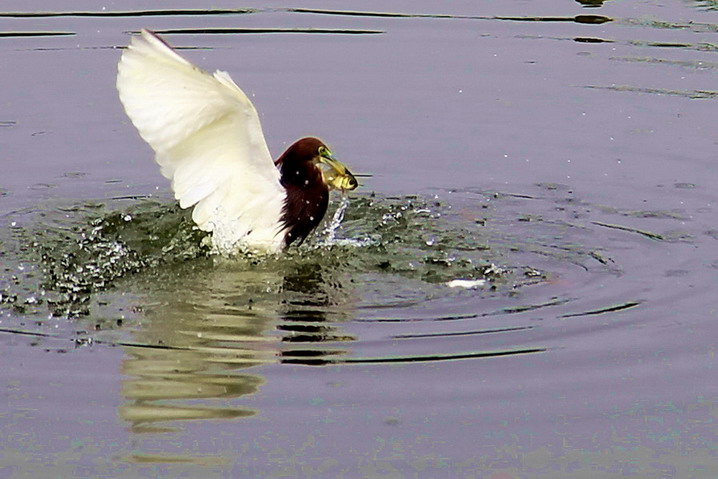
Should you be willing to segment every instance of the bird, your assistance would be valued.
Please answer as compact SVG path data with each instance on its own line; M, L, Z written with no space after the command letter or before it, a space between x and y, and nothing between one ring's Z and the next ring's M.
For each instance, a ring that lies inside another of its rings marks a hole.
M256 108L227 72L219 70L209 73L190 63L154 32L144 29L133 37L119 59L116 85L122 106L141 137L153 150L162 175L168 179L181 208L192 208L192 218L199 229L211 233L212 250L224 255L252 252L263 253L280 253L293 244L300 245L321 222L327 210L330 190L348 191L357 188L358 182L346 166L335 158L330 148L319 138L307 137L294 141L276 161L272 160Z

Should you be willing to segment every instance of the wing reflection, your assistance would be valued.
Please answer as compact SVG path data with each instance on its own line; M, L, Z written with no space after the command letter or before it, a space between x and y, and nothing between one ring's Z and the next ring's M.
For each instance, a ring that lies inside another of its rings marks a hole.
M199 271L175 271L172 278L153 278L147 285L143 321L134 334L134 343L122 345L127 355L121 368L126 377L121 392L128 402L120 410L121 417L129 422L134 432L162 432L174 429L156 423L204 419L231 419L252 416L257 411L238 405L238 398L256 393L265 380L257 366L275 363L317 365L329 363L346 354L345 350L333 348L326 343L353 341L354 337L342 332L336 324L351 315L352 297L345 290L341 280L324 265L299 261L290 264L271 261L257 264L246 263L207 265Z
M232 399L255 393L265 380L259 375L241 371L258 364L276 362L276 352L262 347L259 343L269 343L263 333L271 319L257 316L234 314L218 314L207 311L205 307L187 308L184 302L168 303L148 311L146 326L135 334L138 343L172 345L164 348L150 348L125 346L126 354L122 369L127 378L123 383L122 395L131 402L120 410L121 417L131 422L135 432L158 431L149 425L158 422L197 419L225 419L250 416L255 413L250 409L232 406L225 401L214 405L221 399ZM199 407L196 400L202 400Z

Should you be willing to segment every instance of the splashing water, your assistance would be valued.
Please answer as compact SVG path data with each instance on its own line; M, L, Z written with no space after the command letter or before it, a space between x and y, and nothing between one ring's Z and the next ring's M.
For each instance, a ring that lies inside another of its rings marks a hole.
M346 210L349 204L349 199L346 194L342 193L341 200L331 220L322 232L323 240L321 243L329 246L337 244L336 235L337 230L339 229L344 218Z
M343 191L339 204L332 217L325 227L317 236L316 240L309 243L318 248L330 248L334 246L363 247L370 246L376 244L376 239L366 236L362 236L342 238L337 238L337 233L343 225L346 212L350 202L349 198Z
M438 287L490 296L548 280L544 267L557 268L567 263L587 270L598 261L593 250L575 246L576 241L566 235L563 223L533 222L531 231L501 228L503 219L479 195L467 194L466 199L455 194L450 205L435 197L430 199L415 196L391 197L352 195L352 209L346 196L339 198L324 228L298 248L289 248L283 255L264 257L252 255L233 257L231 261L220 261L212 254L207 233L197 230L188 211L152 200L137 202L119 211L110 206L82 205L42 212L42 219L23 218L25 224L0 233L6 247L6 258L15 257L16 266L7 263L5 275L0 272L0 314L9 308L21 314L42 314L49 309L53 316L77 317L91 315L93 298L104 291L112 297L114 287L125 280L125 286L145 280L148 288L174 278L185 278L189 269L193 275L222 276L223 268L238 272L242 279L232 291L247 291L255 305L265 301L269 306L296 299L292 287L318 283L329 285L331 290L320 294L308 293L298 300L311 304L317 297L328 298L341 297L345 285L392 281L392 288L375 292L379 297L400 295L395 286L410 294L422 291L431 296ZM281 284L267 293L267 277L285 278ZM611 267L604 260L597 265Z

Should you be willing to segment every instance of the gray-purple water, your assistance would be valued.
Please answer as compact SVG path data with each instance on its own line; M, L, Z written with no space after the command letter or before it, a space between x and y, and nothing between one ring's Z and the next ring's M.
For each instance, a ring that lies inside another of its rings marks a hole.
M718 306L717 143L718 4L714 0L430 2L408 1L242 3L173 2L3 1L0 14L0 319L0 477L41 477L612 478L706 478L718 476ZM175 207L167 184L120 106L115 89L116 64L132 30L153 28L203 69L225 69L255 102L274 156L301 135L320 135L352 170L364 175L338 230L320 232L310 243L281 257L223 260L209 256L186 214Z

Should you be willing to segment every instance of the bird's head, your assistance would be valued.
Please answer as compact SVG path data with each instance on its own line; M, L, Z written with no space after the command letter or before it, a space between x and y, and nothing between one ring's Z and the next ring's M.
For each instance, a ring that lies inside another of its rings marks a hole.
M343 191L357 189L358 183L356 179L346 166L336 159L327 145L317 138L307 137L297 141L288 148L276 162L281 171L283 184L297 186L303 188L311 185L318 180L329 189L337 189Z

